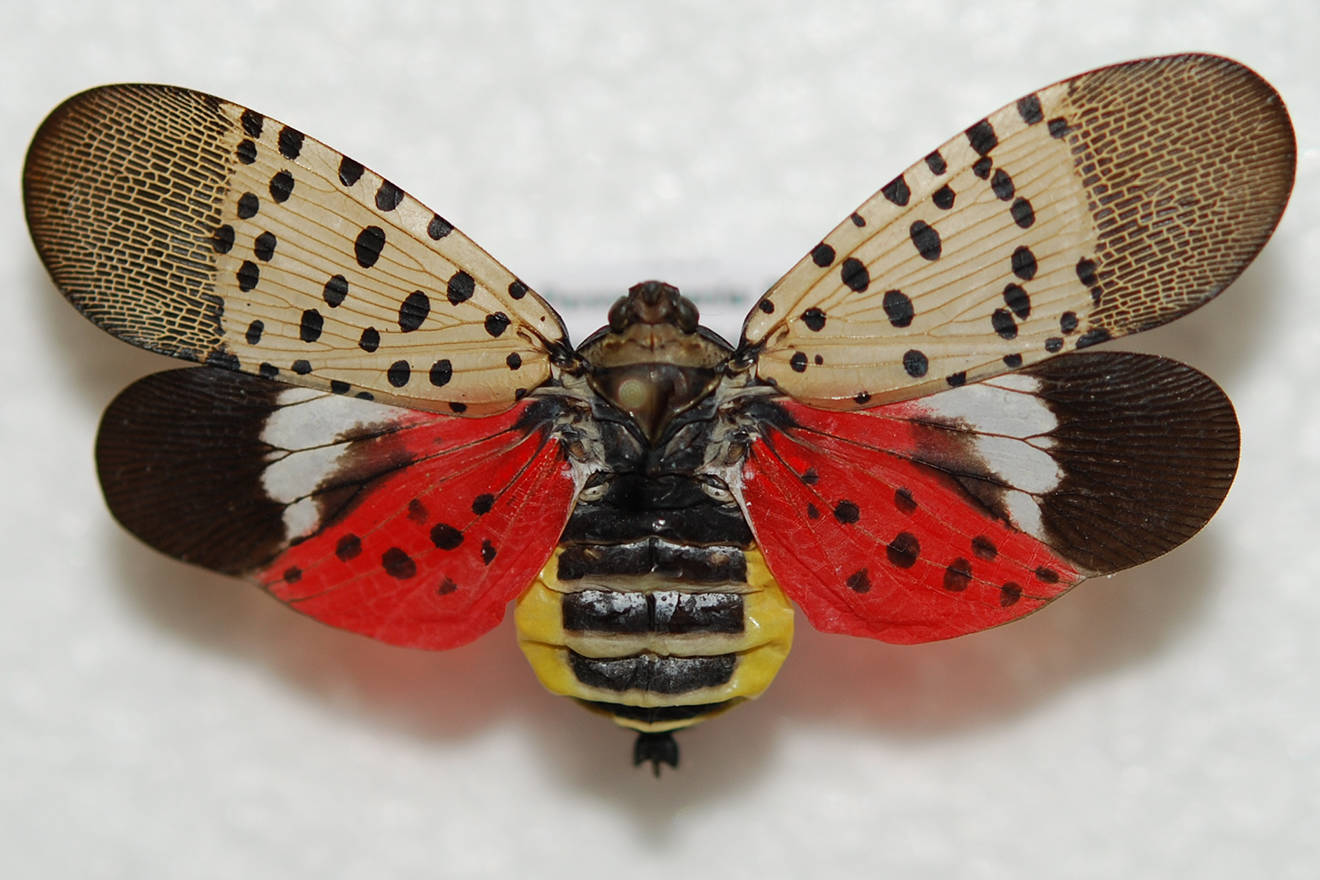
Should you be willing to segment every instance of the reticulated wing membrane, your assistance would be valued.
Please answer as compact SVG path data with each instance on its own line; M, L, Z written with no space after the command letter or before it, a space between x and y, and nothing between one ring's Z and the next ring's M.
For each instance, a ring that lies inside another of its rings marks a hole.
M772 572L817 628L903 643L949 638L1007 622L1038 609L1086 577L1115 571L1152 559L1192 537L1213 514L1229 489L1237 465L1238 433L1232 406L1214 382L1185 365L1153 356L1109 352L1074 354L966 388L855 412L832 412L786 401L784 424L767 428L751 446L737 492Z
M579 485L551 429L554 401L529 399L498 415L472 419L421 412L217 370L185 369L148 376L126 389L107 409L97 440L97 463L106 499L117 520L148 544L185 561L252 580L284 603L323 622L399 645L439 650L463 644L498 624L508 603L530 584L558 542Z
M505 409L548 377L551 356L566 347L564 325L549 305L440 216L370 170L286 125L237 105L192 90L156 85L119 85L94 89L71 98L49 116L33 140L24 171L24 205L36 247L59 287L80 311L111 334L153 351L309 386L427 410L487 412Z
M1248 68L1218 56L1186 55L1136 61L1096 70L1034 92L979 121L886 185L832 232L764 295L745 322L742 349L757 355L756 374L800 401L823 407L846 409L917 397L1165 323L1211 299L1243 270L1271 234L1287 202L1294 176L1295 142L1287 111L1272 88Z

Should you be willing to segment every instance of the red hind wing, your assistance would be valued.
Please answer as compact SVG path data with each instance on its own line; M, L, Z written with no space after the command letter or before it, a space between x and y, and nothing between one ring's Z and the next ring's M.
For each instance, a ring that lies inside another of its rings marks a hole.
M817 628L902 644L949 638L1002 624L1038 609L1086 577L1128 567L1163 553L1193 535L1216 510L1230 486L1237 462L1238 434L1231 403L1212 381L1187 366L1156 357L1122 353L1086 353L1046 361L1006 377L917 400L855 412L830 412L782 401L783 420L752 443L741 476L740 498L772 572Z
M245 576L291 607L326 623L393 644L439 650L466 643L498 624L508 603L527 587L553 551L573 503L576 480L552 433L547 403L528 400L495 417L461 418L402 409L214 370L179 370L147 377L123 392L106 412L97 444L98 467L110 508L125 527L165 553L220 571Z

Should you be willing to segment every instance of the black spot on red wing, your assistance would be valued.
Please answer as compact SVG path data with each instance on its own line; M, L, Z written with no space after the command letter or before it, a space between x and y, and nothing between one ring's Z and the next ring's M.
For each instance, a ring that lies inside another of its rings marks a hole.
M866 290L870 283L869 273L865 265L857 259L850 257L845 260L841 267L840 276L843 283L855 292L862 292Z
M257 236L254 242L254 255L263 262L267 262L273 258L277 244L277 239L272 233L266 231Z
M436 593L441 596L449 595L458 589L457 584L450 578L446 576L442 580L440 584L436 589Z
M363 165L346 156L341 158L338 174L339 179L342 184L347 187L353 186L361 177L364 171Z
M942 210L946 210L950 209L954 206L956 195L950 186L946 185L935 191L932 196L932 200L935 205Z
M1038 123L1043 120L1043 114L1038 95L1032 94L1019 99L1017 103L1017 110L1023 121L1030 125Z
M494 500L494 495L489 493L484 493L477 496L473 501L471 507L472 512L479 516L486 514L493 508Z
M892 203L899 206L906 206L910 199L910 190L903 176L900 175L884 186L881 191L885 198Z
M257 214L259 210L259 199L254 193L246 192L239 197L237 204L237 214L240 219L249 219Z
M398 324L402 332L411 332L419 329L429 315L431 307L429 298L422 290L416 290L408 295L400 306L398 317Z
M951 387L959 387L965 385L967 378L965 370L946 376L946 383Z
M323 289L323 299L331 308L341 305L348 293L348 281L343 275L334 275L327 281Z
M952 592L962 592L970 584L972 573L970 562L962 557L956 559L946 567L943 582L943 587Z
M997 546L987 537L982 535L976 537L972 540L971 545L974 554L979 558L989 561L994 560L998 554Z
M924 161L931 172L936 175L941 175L945 173L947 169L947 163L938 151L934 151L926 156Z
M430 539L436 548L444 550L454 550L463 543L463 534L459 529L444 523L438 523L430 530Z
M1038 267L1036 259L1032 251L1026 246L1019 246L1013 253L1011 259L1011 267L1014 275L1023 280L1031 280L1035 276Z
M1037 568L1034 572L1036 579L1044 583L1054 584L1059 582L1060 576L1058 572L1048 567L1042 566Z
M820 512L813 503L808 503L806 510L806 514L809 520L815 520L820 518Z
M812 307L803 312L801 318L808 328L813 331L820 331L825 326L826 320L826 315L820 308Z
M246 164L250 164L254 163L257 157L257 151L253 140L245 139L238 144L235 151L236 156L241 163Z
M918 220L912 224L909 231L912 242L922 257L930 261L938 260L942 252L942 242L937 230L923 221Z
M474 279L466 272L458 271L447 281L447 298L451 305L457 305L471 298L475 289Z
M435 387L442 387L447 384L452 379L453 373L452 362L448 359L440 359L433 363L428 373L428 378L431 384Z
M998 143L997 136L990 122L983 119L965 131L972 148L983 157L992 150Z
M1017 325L1009 311L1003 308L998 308L992 313L991 320L992 327L1001 338L1008 340L1014 339L1018 333Z
M259 281L260 273L256 264L251 261L245 261L236 273L236 278L240 290L246 292L255 288Z
M908 375L914 378L919 378L925 376L929 366L927 357L919 350L914 349L906 351L903 357L903 366Z
M427 232L428 236L434 240L439 240L452 233L454 227L446 220L436 213L428 223Z
M848 588L859 594L866 593L871 589L871 585L867 569L863 568L850 575L845 579L845 583Z
M363 229L356 238L354 247L356 262L363 268L371 268L378 260L383 250L386 240L385 232L381 227L372 225Z
M800 476L800 481L806 485L813 485L817 484L819 480L819 476L815 468L808 467Z
M429 513L424 503L415 498L409 501L407 511L407 515L410 520L417 523L423 523L428 519Z
M289 199L294 187L294 179L288 171L281 171L272 177L269 183L269 192L276 203L283 203Z
M833 263L836 255L835 249L831 246L822 242L813 248L811 252L811 256L814 263L819 267L827 267Z
M286 125L281 129L278 139L279 152L286 158L292 160L298 158L303 146L304 134Z
M901 532L886 546L886 553L888 561L895 566L901 568L910 568L915 564L920 554L920 545L916 536L908 532Z
M264 323L260 320L253 320L249 325L245 334L245 340L250 345L256 345L260 342L264 328Z
M521 281L516 279L508 285L508 292L512 299L519 300L524 298L529 291L529 287Z
M917 504L909 490L905 488L900 488L895 491L894 500L895 506L902 514L912 514L917 508Z
M990 181L991 187L997 198L1005 201L1013 197L1015 190L1014 184L1010 176L1001 168L995 170Z
M496 553L496 549L489 539L483 539L480 553L482 558L483 564L489 565L491 561L495 558Z
M304 359L296 359L291 366L291 370L298 375L306 375L312 372L312 366L308 360Z
M387 379L393 387L400 388L408 384L411 374L411 369L409 363L404 360L399 360L390 365L387 371Z
M857 505L853 502L849 500L841 500L835 506L833 513L836 520L842 524L852 524L857 522L860 517L860 511Z
M498 338L507 328L511 322L508 316L501 311L487 315L484 321L484 327L486 332L493 338Z
M289 567L283 572L282 577L285 582L292 584L301 580L303 572L299 567Z
M232 249L235 239L235 233L232 226L226 224L217 228L213 234L212 239L212 246L214 251L221 254L227 253Z
M1026 229L1032 226L1035 221L1035 217L1034 210L1027 199L1019 197L1013 203L1010 209L1010 213L1015 223L1019 228Z
M304 342L314 342L322 335L324 320L322 315L316 309L307 309L302 314L300 322L300 339Z
M1022 589L1020 585L1016 583L1010 582L1002 585L1000 589L1001 593L1000 600L1001 607L1008 607L1018 602L1022 594Z
M360 555L362 548L361 540L357 535L349 533L343 536L338 540L334 551L336 556L342 561L347 561Z
M808 359L805 353L801 352L795 352L791 357L789 362L791 369L800 373L806 370L808 363Z
M367 327L362 332L358 344L361 349L366 352L371 353L375 352L378 348L380 343L380 336L378 331L373 327Z
M375 194L375 205L381 212L392 212L402 202L404 194L400 188L388 181L383 181Z
M1051 136L1056 139L1065 137L1070 132L1070 127L1065 119L1061 117L1057 117L1047 121L1048 129Z
M397 579L408 579L415 576L417 572L417 566L413 559L403 550L397 547L392 547L385 551L381 558L381 564L386 573Z
M899 328L908 327L912 322L915 315L914 307L911 298L899 290L888 290L884 295L882 303L885 312L892 326Z
M258 138L261 136L264 118L262 115L251 110L244 110L240 118L241 125L245 133L252 138Z

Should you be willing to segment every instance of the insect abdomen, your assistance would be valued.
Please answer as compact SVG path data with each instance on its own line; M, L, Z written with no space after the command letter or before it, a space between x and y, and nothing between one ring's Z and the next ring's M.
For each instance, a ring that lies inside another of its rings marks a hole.
M542 683L553 692L576 698L589 708L608 714L616 723L644 732L663 732L687 726L764 692L787 654L792 641L792 610L754 546L686 544L650 535L630 542L606 544L564 542L517 605L516 619L521 647Z

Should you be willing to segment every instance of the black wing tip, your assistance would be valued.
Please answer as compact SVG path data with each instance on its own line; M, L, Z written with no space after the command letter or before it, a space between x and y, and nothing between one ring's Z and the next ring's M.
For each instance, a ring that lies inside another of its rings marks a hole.
M1041 508L1050 543L1090 575L1109 574L1155 559L1193 537L1217 513L1233 483L1240 455L1240 429L1228 395L1207 375L1180 362L1146 353L1091 351L1060 356L1024 369L1044 383L1041 393L1064 423L1055 433L1054 455L1068 475Z
M671 732L639 732L633 748L633 762L634 768L650 761L654 776L659 779L662 765L667 765L676 770L679 765L679 747Z

